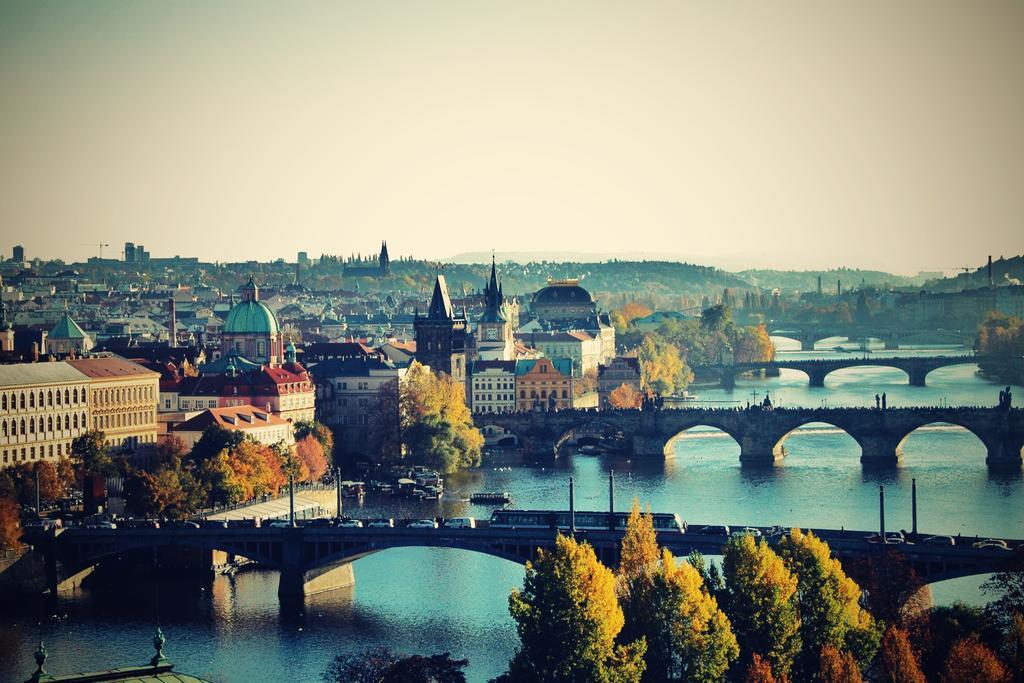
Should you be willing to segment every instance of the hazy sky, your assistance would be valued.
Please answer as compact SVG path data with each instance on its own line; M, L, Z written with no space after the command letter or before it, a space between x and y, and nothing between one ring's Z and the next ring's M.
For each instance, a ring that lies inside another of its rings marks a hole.
M918 0L638 2L430 2L185 2L0 2L0 248L23 242L30 256L84 258L106 241L105 255L117 254L126 239L145 244L154 256L197 255L205 259L243 259L374 250L384 237L395 254L433 258L476 250L666 251L711 264L822 267L844 264L906 272L981 263L987 254L1024 253L1024 2Z

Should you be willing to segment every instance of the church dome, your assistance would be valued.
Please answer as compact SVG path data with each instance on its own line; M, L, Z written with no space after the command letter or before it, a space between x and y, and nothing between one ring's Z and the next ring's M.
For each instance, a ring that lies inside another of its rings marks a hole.
M275 314L264 304L257 300L247 300L239 303L230 310L221 333L242 335L251 334L264 334L275 335L279 333L279 325Z
M533 299L533 304L567 305L593 304L593 299L588 291L580 286L574 281L551 281L549 285L536 292Z

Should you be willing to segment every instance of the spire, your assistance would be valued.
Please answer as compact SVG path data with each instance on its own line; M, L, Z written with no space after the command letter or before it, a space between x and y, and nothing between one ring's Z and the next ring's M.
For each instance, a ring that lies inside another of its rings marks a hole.
M455 316L444 275L438 274L435 280L435 284L427 317L430 319L453 319Z
M3 296L3 284L2 277L0 277L0 331L6 331L11 329L11 324L7 319L6 305Z

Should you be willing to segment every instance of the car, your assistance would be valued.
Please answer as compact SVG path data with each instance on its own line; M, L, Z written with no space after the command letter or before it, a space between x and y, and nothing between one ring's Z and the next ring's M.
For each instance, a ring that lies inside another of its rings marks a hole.
M774 525L764 532L764 536L771 538L776 538L780 539L791 535L791 529L789 528L778 525Z
M185 529L198 529L201 527L200 523L194 521L188 520L180 520L172 524L172 528Z
M745 527L734 531L729 535L734 538L738 538L746 536L750 536L754 538L759 538L762 536L762 532L758 529L753 527Z
M271 521L266 526L270 528L289 528L292 526L290 520L277 519Z
M730 529L728 526L720 525L710 525L699 529L696 533L700 535L721 536L730 536Z
M228 522L225 520L219 520L207 519L202 522L202 528L228 528Z
M367 524L367 528L394 528L394 523L393 519L379 519L371 521Z
M363 522L357 519L338 519L334 521L333 526L339 528L363 528Z
M467 529L476 529L476 520L472 517L458 517L456 518L452 518L446 521L444 525L446 528Z
M303 523L303 526L308 527L314 528L321 527L328 527L332 526L332 520L329 518L315 518L307 520Z
M885 533L885 544L904 544L908 542L902 531L891 531Z
M104 520L100 520L87 525L87 528L98 529L102 529L113 530L118 528L116 523L109 521Z
M925 545L946 546L956 546L956 540L953 536L941 535L927 537L921 540L921 543Z
M1004 540L998 539L992 539L990 538L981 540L972 544L972 548L994 549L1009 550L1008 544Z
M407 524L407 528L429 528L434 529L438 528L438 524L435 520L429 519L422 519L413 521Z
M260 520L256 518L245 518L241 519L228 520L228 528L257 528L261 526Z

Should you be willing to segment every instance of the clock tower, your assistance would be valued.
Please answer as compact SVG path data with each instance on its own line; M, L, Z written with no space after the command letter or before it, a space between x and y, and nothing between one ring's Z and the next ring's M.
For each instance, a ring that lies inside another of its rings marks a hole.
M492 267L489 281L484 289L485 311L477 323L476 340L477 357L482 360L513 360L513 333L504 304L502 289L497 280L495 260L492 255Z

